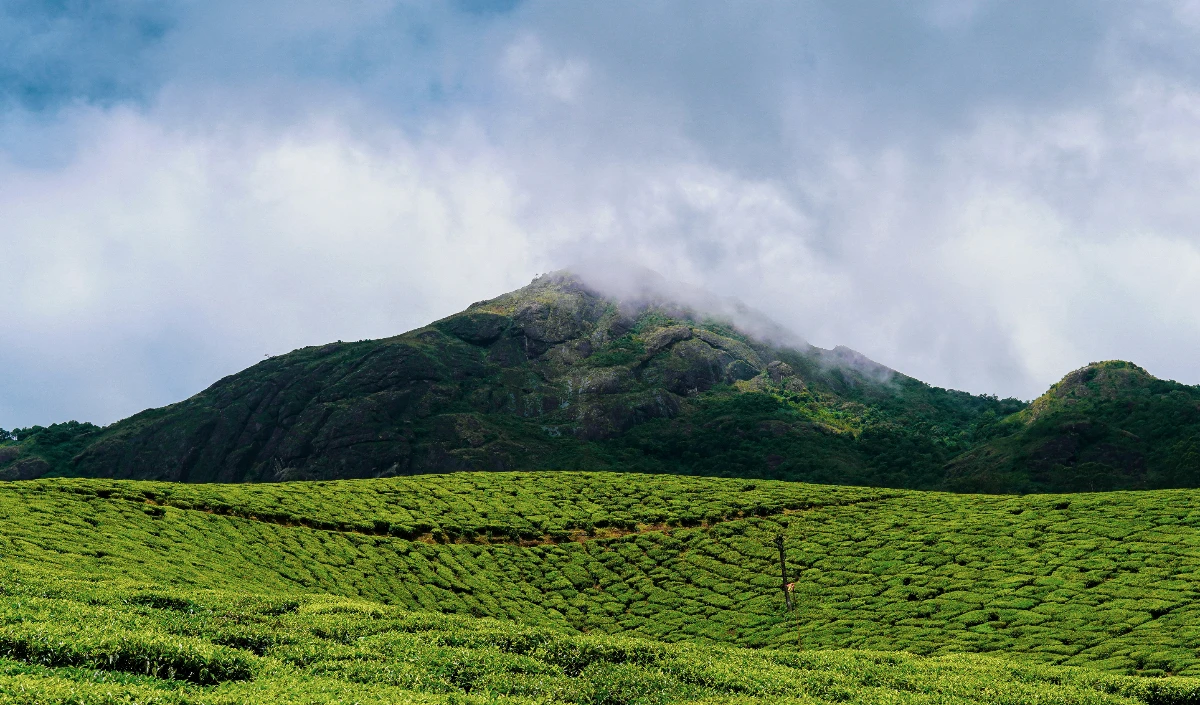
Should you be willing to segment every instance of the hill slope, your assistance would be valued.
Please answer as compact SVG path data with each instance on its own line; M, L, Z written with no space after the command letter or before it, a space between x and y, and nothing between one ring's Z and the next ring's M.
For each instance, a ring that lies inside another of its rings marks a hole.
M1200 388L1157 379L1129 362L1096 363L1070 374L1032 405L932 387L849 351L765 342L782 337L761 321L742 315L744 327L686 306L653 288L613 299L571 274L558 273L418 330L388 339L305 348L259 363L178 404L146 411L104 429L74 422L18 431L19 440L0 439L0 479L64 476L134 478L194 482L229 482L380 477L461 470L605 469L977 492L1082 491L1200 486Z
M1200 492L1190 490L1012 497L978 496L742 480L608 473L463 473L445 476L273 485L190 485L102 480L44 480L0 485L0 551L5 569L21 573L0 587L0 595L21 593L24 573L53 576L30 593L51 598L66 580L124 580L183 591L211 589L294 598L330 594L421 610L497 618L566 632L772 648L901 650L923 655L983 652L1053 665L1078 665L1115 673L1200 675L1200 596L1195 587L1200 564ZM784 533L797 610L784 612L775 535Z
M993 437L949 463L947 488L970 491L1045 491L1056 492L1185 487L1200 487L1200 388L1154 378L1141 367L1122 361L1094 363L1071 373L1026 408L986 430Z
M858 651L787 652L686 644L670 645L628 638L581 635L488 620L417 613L365 601L322 597L179 590L129 582L84 583L25 573L7 575L0 603L0 699L25 705L198 705L443 703L450 705L481 703L611 705L687 703L858 703L1053 705L1184 705L1200 697L1200 679L1117 676L1079 668L1049 667L990 657L959 655L930 658Z
M416 331L389 339L306 348L259 363L178 404L144 412L104 429L80 423L21 431L21 441L0 449L0 479L61 475L225 482L374 477L455 470L554 469L625 469L916 487L937 486L943 463L972 444L975 425L983 415L1004 416L1022 404L934 388L878 365L847 349L823 350L802 344L784 348L753 337L726 320L716 319L651 292L621 300L605 297L573 275L559 273Z

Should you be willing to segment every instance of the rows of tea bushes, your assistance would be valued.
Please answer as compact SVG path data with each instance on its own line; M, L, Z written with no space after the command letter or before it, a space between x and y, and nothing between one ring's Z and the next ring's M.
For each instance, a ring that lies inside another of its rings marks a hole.
M53 571L56 576L98 581L117 575L178 590L221 589L280 596L332 594L423 611L490 617L581 633L635 636L663 641L798 649L850 648L923 654L1004 653L1035 663L1081 665L1118 674L1200 675L1200 494L1189 490L1057 496L995 497L892 491L871 497L863 490L764 482L715 484L706 501L715 506L742 507L702 526L659 526L654 501L669 506L695 478L594 474L589 488L576 473L546 474L499 474L335 483L199 488L227 501L225 514L138 499L161 486L107 481L53 481L0 485L0 553L5 565ZM315 514L320 503L302 497L309 486L334 516L384 517L389 503L357 506L358 498L410 483L427 507L472 503L480 517L543 496L538 512L603 521L608 511L636 521L633 533L530 545L486 541L442 543L252 519L250 508L288 501ZM798 609L783 612L777 553L770 540L784 532ZM490 482L477 498L458 492L466 478ZM628 498L645 497L642 508Z
M341 530L409 538L431 535L443 540L480 537L533 540L612 528L629 530L644 525L694 526L744 516L768 515L825 504L849 503L895 495L893 491L861 487L827 487L730 479L663 476L653 478L615 473L466 473L359 481L314 482L255 485L233 484L194 484L58 479L18 483L7 490L32 499L53 491L192 509L328 530Z
M54 572L8 568L3 574L0 595L0 702L44 705L108 705L119 703L166 705L218 705L286 703L577 703L581 705L622 705L636 703L836 703L1116 705L1191 703L1200 699L1200 679L1128 677L1088 669L1040 665L986 656L958 655L931 657L854 650L814 651L753 650L713 644L670 644L620 637L582 634L494 620L416 612L372 602L325 596L292 597L167 588L127 580L91 581L59 578ZM146 649L151 644L175 644L177 648Z

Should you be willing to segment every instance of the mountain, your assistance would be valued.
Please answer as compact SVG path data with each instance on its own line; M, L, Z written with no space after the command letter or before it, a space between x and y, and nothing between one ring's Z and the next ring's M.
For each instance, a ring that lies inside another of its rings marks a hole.
M1200 397L1196 388L1156 380L1141 371L1118 384L1116 371L1078 383L1065 380L1032 405L932 387L841 347L829 351L795 340L754 312L641 275L599 285L565 271L539 277L529 285L395 338L309 347L263 361L178 404L143 412L105 428L73 423L17 431L18 439L0 447L0 479L59 475L214 482L357 478L468 470L545 469L604 469L798 480L827 483L1005 492L1047 489L1192 486L1197 466L1183 463L1195 433L1173 409ZM1167 419L1153 434L1140 426L1149 419ZM1121 386L1120 393L1089 391L1100 383Z
M1071 373L1026 408L992 426L987 432L995 436L949 462L946 487L962 491L1028 491L1053 492L1200 487L1200 388L1155 378L1139 366L1121 360L1093 363Z

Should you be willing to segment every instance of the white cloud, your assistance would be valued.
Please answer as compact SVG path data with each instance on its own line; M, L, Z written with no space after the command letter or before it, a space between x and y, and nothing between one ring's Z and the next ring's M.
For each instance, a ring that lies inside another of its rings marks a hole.
M822 346L847 344L894 368L940 385L1029 397L1088 360L1123 356L1163 376L1200 383L1200 320L1194 316L1200 265L1200 88L1189 72L1195 28L1167 22L1149 5L1118 12L1062 3L1044 22L1007 3L933 4L912 11L884 3L877 12L730 10L681 23L677 12L599 4L569 12L547 3L484 21L380 1L359 15L302 4L280 24L258 10L230 24L231 5L199 5L137 51L156 63L122 73L141 99L69 104L54 115L7 109L0 151L0 236L5 258L0 291L7 305L0 362L0 426L78 418L105 421L185 396L257 359L302 345L395 334L522 284L537 272L614 252L673 277L743 299Z
M43 367L52 359L60 377L75 386L77 416L110 422L147 404L163 404L269 354L327 340L388 336L458 310L462 304L519 286L538 258L538 244L515 222L521 203L505 172L467 130L451 144L415 144L396 133L365 144L339 125L316 123L273 135L261 130L197 133L168 129L148 116L122 110L79 114L90 136L68 167L41 174L13 167L0 170L0 210L6 214L0 233L11 268L0 284L0 296L10 303L5 337L26 341L25 352L6 351L7 366ZM189 370L144 368L165 330L180 344L200 344L208 358ZM112 396L112 384L142 391Z
M564 103L573 103L585 87L589 74L587 63L577 58L556 58L551 56L534 34L524 34L512 42L505 48L500 65L502 73L520 89L540 97L547 96Z

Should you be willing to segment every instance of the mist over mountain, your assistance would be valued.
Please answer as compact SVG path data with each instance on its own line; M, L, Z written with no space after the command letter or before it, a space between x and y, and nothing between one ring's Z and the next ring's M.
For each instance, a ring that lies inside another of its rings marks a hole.
M1193 201L1200 168L1196 113L1200 92L1200 15L1191 3L1055 3L949 2L708 6L698 14L690 3L564 5L542 2L365 3L349 7L320 2L83 4L21 1L0 4L0 238L9 267L0 281L6 345L0 348L0 426L8 428L77 418L104 424L193 395L218 378L314 341L384 338L451 314L465 303L518 288L534 273L617 252L675 278L739 298L823 348L846 345L936 386L1031 399L1068 371L1090 360L1130 359L1166 378L1199 383L1200 213Z
M1157 379L1128 363L1107 363L1075 372L1034 404L931 387L847 348L821 349L803 342L743 305L678 286L649 271L595 268L584 275L563 271L540 276L528 285L408 333L381 340L329 343L270 358L182 402L141 413L104 428L74 423L22 430L0 450L0 477L11 479L60 475L210 482L359 478L439 472L527 469L608 469L991 492L1193 486L1200 477L1193 459L1200 420L1200 389Z

